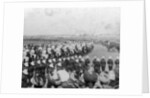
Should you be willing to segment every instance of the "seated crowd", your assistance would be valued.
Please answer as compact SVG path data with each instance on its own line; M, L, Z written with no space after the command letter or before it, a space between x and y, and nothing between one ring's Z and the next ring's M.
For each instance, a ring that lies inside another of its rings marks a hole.
M110 56L107 60L105 57L100 57L102 58L95 57L92 59L88 57L88 53L92 51L94 47L93 43L87 42L67 42L65 43L61 43L45 45L33 45L29 44L24 46L23 52L22 73L22 87L25 88L113 88L115 89L119 87L119 60L117 57L114 61Z

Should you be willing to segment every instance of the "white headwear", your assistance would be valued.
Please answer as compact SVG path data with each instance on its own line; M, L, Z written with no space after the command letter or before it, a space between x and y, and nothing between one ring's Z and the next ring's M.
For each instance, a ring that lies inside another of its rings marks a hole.
M60 63L56 64L60 67L63 65Z
M119 59L118 55L116 58L117 59Z
M58 61L61 62L61 58L59 58Z
M110 57L109 55L108 59L112 59L111 55Z
M23 74L28 75L28 69L24 69L22 72Z
M98 58L96 58L96 61L100 61L100 59Z
M51 60L54 62L56 62L56 59L54 58Z
M54 67L53 64L51 64L48 66L53 68Z
M83 58L81 58L81 61L84 62L86 60Z
M63 60L66 60L66 58L63 58Z
M25 60L26 62L30 60L29 59L28 57L25 57Z
M36 64L32 61L31 64L33 66Z
M48 57L48 55L46 53L45 56L46 60Z
M105 59L105 56L100 57L103 59Z
M74 59L74 56L71 56L71 59Z
M70 60L69 56L68 58L67 56L67 60Z
M77 64L79 61L77 58L76 60Z
M29 66L27 61L26 63L25 61L24 66L27 67Z
M79 56L80 60L82 57L80 54Z
M39 60L36 62L39 64L41 64L41 61Z
M50 59L47 61L50 63L53 61Z
M77 55L75 55L75 58L77 58Z
M88 55L84 58L89 59L89 56Z
M43 58L42 63L46 63L46 60L44 59Z

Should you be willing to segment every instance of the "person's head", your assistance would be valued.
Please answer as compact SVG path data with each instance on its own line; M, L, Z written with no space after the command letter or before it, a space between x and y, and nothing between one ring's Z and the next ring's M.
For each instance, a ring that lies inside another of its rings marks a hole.
M103 71L105 71L106 62L105 58L102 58L100 62L102 70Z
M115 61L115 65L118 66L119 66L119 61L118 57Z
M52 60L50 59L48 59L48 63L52 63Z
M28 62L25 62L23 63L24 67L28 67L29 66Z
M53 63L56 63L56 59L54 57L52 60Z
M107 59L107 63L110 71L111 70L113 69L113 61L111 57L110 56L108 60Z
M89 56L86 56L85 58L85 62L87 65L90 64L90 60Z
M41 64L41 60L37 60L37 64Z
M46 64L46 59L43 59L42 62L44 64Z
M30 65L33 66L35 65L35 62L33 61L31 61Z
M28 69L26 68L25 69L24 68L22 72L24 75L28 75Z
M60 58L59 57L58 62L62 62L62 59Z

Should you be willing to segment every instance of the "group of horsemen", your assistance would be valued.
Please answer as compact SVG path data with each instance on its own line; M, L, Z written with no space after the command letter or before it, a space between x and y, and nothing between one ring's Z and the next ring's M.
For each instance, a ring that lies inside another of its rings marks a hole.
M113 89L119 88L119 58L116 57L115 59L111 58L111 56L106 58L103 56L100 58L97 57L91 58L87 55L94 49L94 44L91 42L64 42L62 43L53 43L45 45L46 44L40 45L28 44L24 45L23 50L22 71L22 87L25 88L115 88Z

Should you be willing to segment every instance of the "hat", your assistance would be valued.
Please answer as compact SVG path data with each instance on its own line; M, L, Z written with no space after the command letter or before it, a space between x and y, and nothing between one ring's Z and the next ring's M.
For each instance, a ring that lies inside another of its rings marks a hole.
M71 59L74 59L74 56L71 56Z
M66 58L63 58L63 60L66 60Z
M35 62L33 61L30 63L33 67L35 64Z
M115 61L115 64L119 64L119 60L118 57Z
M89 59L89 58L88 54L85 58L85 59Z
M45 56L46 60L48 57L48 55L46 53Z
M78 59L75 60L77 64L79 61Z
M77 58L77 55L75 55L75 58Z
M101 60L99 58L95 58L97 59L95 60L99 62Z
M69 56L68 58L67 56L67 60L70 60Z
M53 61L50 59L47 61L50 63Z
M27 61L26 63L25 61L24 66L27 67L29 66Z
M110 55L107 61L107 64L113 64L113 61L111 56Z
M94 59L99 58L96 56L94 56Z
M25 57L25 60L26 62L29 61L29 57Z
M81 55L78 56L81 60L82 56Z
M48 66L53 68L54 67L53 64L51 64Z
M22 72L23 74L28 75L28 69L24 69Z
M36 61L38 62L36 63L41 64L41 61L39 60Z
M105 59L105 56L102 56L101 59Z
M106 61L105 58L102 58L100 62L101 64L106 65Z
M63 65L60 63L56 64L60 67Z
M54 62L56 62L56 59L54 58L51 60Z
M60 58L57 60L60 62L63 60Z

